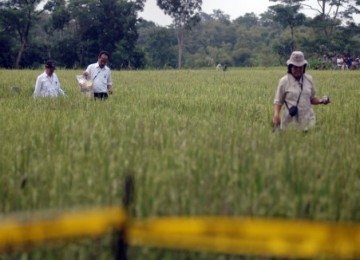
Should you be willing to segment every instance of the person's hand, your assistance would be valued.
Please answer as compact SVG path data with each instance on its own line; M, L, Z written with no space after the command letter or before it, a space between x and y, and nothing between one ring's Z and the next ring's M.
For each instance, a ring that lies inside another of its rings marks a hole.
M278 115L274 115L273 119L273 123L274 127L279 126L281 121L280 118L280 116Z
M109 89L108 92L109 94L113 94L113 90L111 89Z
M85 71L83 72L83 76L87 78L89 74L87 73L89 72Z

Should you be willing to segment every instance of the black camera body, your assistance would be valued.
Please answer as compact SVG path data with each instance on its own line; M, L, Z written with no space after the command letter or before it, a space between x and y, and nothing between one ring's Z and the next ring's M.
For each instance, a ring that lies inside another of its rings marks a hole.
M297 106L293 106L289 108L289 113L291 117L293 117L297 115L298 113L298 107Z

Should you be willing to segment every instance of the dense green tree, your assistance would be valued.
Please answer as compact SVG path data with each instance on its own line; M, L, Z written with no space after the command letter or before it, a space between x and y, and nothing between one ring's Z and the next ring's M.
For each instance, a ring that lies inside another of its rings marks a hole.
M269 0L275 2L279 2L283 3L287 5L299 5L304 8L308 10L312 10L315 14L314 18L313 23L308 23L308 25L316 29L318 35L320 33L327 37L333 37L336 32L336 27L347 22L353 22L354 15L360 13L360 0L317 0L315 5L311 0Z
M200 21L199 13L197 13L201 11L202 0L157 0L157 5L166 13L164 14L170 15L173 19L176 32L177 36L178 46L178 68L181 68L182 64L182 60L185 43L185 37L186 31L191 29L194 25Z
M26 48L23 54L23 57L19 65L23 68L38 68L43 67L44 62L47 58L46 54L48 49L48 46L46 42L41 42L34 40L32 40L28 47L29 48Z
M15 41L12 39L15 39L11 37L10 38L8 34L3 32L4 31L0 31L0 67L11 68L13 65L14 61L12 55L12 46L14 45Z
M267 50L269 50L268 46L275 36L274 34L271 34L271 28L267 28L260 26L259 20L254 20L251 15L247 14L246 13L243 17L239 17L234 21L236 25L236 29L234 33L236 36L236 42L234 46L232 54L233 60L235 66L256 66L265 64L269 64L268 57L270 56L262 54Z
M137 42L137 46L145 53L146 67L151 68L155 68L159 69L164 68L177 68L177 42L173 27L160 27L155 25L155 23L140 19L137 25L137 29L139 33L139 37Z
M172 30L164 28L156 28L151 34L149 40L145 49L148 54L153 66L157 68L176 67L176 38L172 36L174 35Z
M216 66L219 63L223 63L232 64L231 52L236 41L236 34L234 34L235 28L229 17L218 10L214 10L212 14L208 15L200 12L201 21L189 32L189 38L186 44L186 55L189 59L186 61L186 65L190 67Z
M51 1L48 1L45 6L44 9L50 12L51 12L51 25L52 29L57 30L63 30L64 28L69 22L71 18L68 10L66 4L66 0L55 0Z
M242 25L245 26L250 29L250 28L258 25L259 23L259 18L253 13L247 13L243 16L241 16L235 19L234 22L236 24Z
M71 16L75 21L76 35L81 43L78 47L79 49L80 64L83 65L92 61L97 55L100 49L107 50L111 54L111 58L113 68L119 68L132 67L134 56L139 57L135 46L138 35L136 30L137 16L137 12L142 11L144 0L131 1L119 0L69 0L69 9Z
M15 32L17 36L17 40L19 45L15 61L15 66L17 69L20 65L23 54L29 42L30 32L31 29L34 24L43 10L38 7L42 0L4 0L0 2L0 21L4 28L9 32Z
M340 19L353 21L353 16L360 12L359 5L360 7L360 0L318 0L316 5L311 5L309 0L297 0L302 6L312 10L319 16L323 17L324 19L335 20ZM279 1L285 1L283 0L276 0ZM275 0L270 0L273 1Z
M58 65L67 68L75 68L79 67L79 59L76 46L79 44L75 38L68 37L70 38L65 38L55 42L53 46L52 53L53 59L57 61Z
M277 4L279 5L270 6L270 8L269 9L273 11L273 20L280 23L283 27L285 30L288 26L290 28L291 36L291 44L290 42L291 51L295 50L296 45L294 35L294 31L295 27L302 25L305 21L306 18L304 14L298 12L301 6L297 4L293 5L287 5Z
M14 63L13 54L13 47L16 43L16 37L15 33L11 29L7 28L6 24L2 24L2 19L0 19L0 67L10 68L13 67Z
M231 23L230 18L230 16L226 14L221 10L217 9L215 9L211 15L212 18L216 20L220 21L226 24L230 24Z

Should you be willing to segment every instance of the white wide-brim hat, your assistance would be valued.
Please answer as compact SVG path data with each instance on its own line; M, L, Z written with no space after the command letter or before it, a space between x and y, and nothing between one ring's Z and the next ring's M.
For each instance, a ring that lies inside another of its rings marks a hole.
M303 65L307 64L307 60L305 60L303 52L299 51L293 51L289 59L288 61L287 59L287 65L291 65L290 64L298 67L305 66Z

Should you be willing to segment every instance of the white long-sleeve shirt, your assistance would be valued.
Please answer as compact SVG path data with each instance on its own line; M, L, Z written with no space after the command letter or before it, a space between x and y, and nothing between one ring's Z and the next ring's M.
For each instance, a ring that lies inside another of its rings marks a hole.
M64 91L62 90L60 86L60 82L56 74L54 72L51 77L46 74L46 72L44 72L38 76L36 81L35 88L33 95L33 97L54 97L61 96L65 95Z

